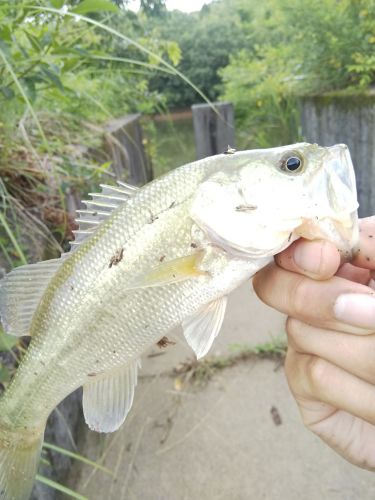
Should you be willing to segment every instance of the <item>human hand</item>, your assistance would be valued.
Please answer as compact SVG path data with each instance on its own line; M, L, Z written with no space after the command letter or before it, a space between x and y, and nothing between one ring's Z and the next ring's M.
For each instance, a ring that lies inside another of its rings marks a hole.
M340 256L336 248L328 242L299 240L275 258L275 262L257 273L253 281L255 291L264 302L289 316L286 326L288 337L288 350L285 365L286 374L291 391L297 402L304 424L330 446L352 463L364 468L375 470L375 293L371 286L375 286L371 276L375 276L375 216L361 221L360 250L351 264L340 265Z

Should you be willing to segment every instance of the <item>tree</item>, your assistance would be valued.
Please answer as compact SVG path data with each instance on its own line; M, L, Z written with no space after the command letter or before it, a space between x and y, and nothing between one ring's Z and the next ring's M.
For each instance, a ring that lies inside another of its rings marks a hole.
M229 63L230 55L235 53L242 47L246 45L241 29L240 17L230 7L229 0L208 5L199 13L185 14L178 11L168 12L161 21L155 18L153 25L155 30L162 39L173 40L178 43L181 51L181 59L177 68L195 84L210 100L214 100L218 97L221 80L219 70ZM170 107L186 107L203 99L190 87L186 83L172 75L162 74L157 74L150 80L150 89L155 90L165 95Z
M266 146L294 142L298 137L298 111L296 101L297 95L320 94L330 92L364 92L375 82L375 59L374 55L375 39L375 5L373 0L340 0L266 0L258 5L244 0L234 0L234 9L240 9L245 35L252 38L253 50L245 49L232 56L230 63L221 73L224 83L222 98L231 100L236 105L236 114L244 128L249 131L248 138L251 146Z
M146 15L159 16L165 13L166 9L165 0L140 0L140 6L142 11L146 13ZM117 6L122 7L126 7L130 0L112 0Z

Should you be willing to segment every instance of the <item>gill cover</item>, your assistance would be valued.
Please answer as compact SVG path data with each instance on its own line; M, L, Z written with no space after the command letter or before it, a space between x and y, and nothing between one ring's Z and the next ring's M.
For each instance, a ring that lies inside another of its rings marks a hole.
M296 149L290 146L242 153L249 156L247 164L216 173L200 185L192 205L191 212L192 218L205 232L210 240L235 255L258 258L269 256L283 249L292 231L302 223L302 212L303 198L301 189L297 189L292 177L281 171L279 163L287 150Z

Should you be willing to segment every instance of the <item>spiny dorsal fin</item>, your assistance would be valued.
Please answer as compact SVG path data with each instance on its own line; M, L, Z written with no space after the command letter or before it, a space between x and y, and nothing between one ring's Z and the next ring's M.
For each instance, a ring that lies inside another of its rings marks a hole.
M100 432L112 432L118 429L124 421L132 405L134 394L134 390L137 383L137 376L139 364L138 359L130 362L126 365L103 376L99 375L97 380L95 380L95 374L87 374L94 379L83 386L83 410L86 422L91 429Z
M69 253L65 253L60 258L18 267L10 272L7 276L0 281L0 318L6 333L17 336L29 335L29 329L33 315L52 277L56 272ZM140 188L120 182L118 186L101 185L102 193L93 196L94 199L87 202L88 208L79 212L80 216L78 220L79 230L75 232L76 238L72 245L72 249L80 244L83 240L92 235L101 222L109 216L112 210L124 202Z
M227 302L227 297L224 296L209 303L192 316L183 321L182 326L184 331L184 335L189 345L194 351L198 359L206 355L219 332L224 318Z
M103 184L100 185L103 190L99 193L89 193L92 198L81 202L86 205L86 210L77 210L79 216L76 221L80 228L73 232L75 236L75 240L71 243L71 247L74 248L87 238L93 234L100 223L108 218L114 209L121 205L131 196L140 189L120 181L117 181L118 185L114 186Z
M61 258L49 260L34 264L25 265L14 269L0 281L0 315L3 326L6 333L17 336L29 335L29 329L33 315L47 287L50 280L62 264L67 254L64 254Z

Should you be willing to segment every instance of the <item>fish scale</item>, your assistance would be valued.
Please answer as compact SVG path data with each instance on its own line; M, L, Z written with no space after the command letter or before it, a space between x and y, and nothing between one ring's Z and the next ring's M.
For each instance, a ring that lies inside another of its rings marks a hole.
M229 293L299 237L326 237L344 252L352 249L357 239L356 196L353 169L346 146L323 148L304 143L267 150L257 150L213 157L181 167L138 190L125 185L112 188L107 186L90 201L82 212L76 243L70 253L57 260L16 269L0 282L0 313L12 334L32 334L31 344L0 404L0 489L5 500L27 499L33 483L46 419L55 406L73 390L82 385L84 415L90 428L104 432L114 431L122 424L132 404L140 357L145 350L181 323L187 341L199 358L207 353L220 329ZM296 172L285 171L288 157L292 157ZM341 174L333 179L332 174L336 170Z
M57 370L50 353L55 353L65 345L60 339L69 338L76 330L76 335L85 336L85 325L75 324L74 315L79 315L82 308L82 297L99 284L98 273L115 274L107 272L111 253L120 246L124 246L126 254L127 247L137 256L142 252L145 267L153 257L153 253L144 249L144 236L134 241L131 237L143 228L150 230L153 225L149 223L151 213L159 214L167 209L178 196L183 199L191 193L199 180L208 173L203 168L188 167L181 173L182 183L180 178L162 179L148 186L146 191L135 197L114 214L113 219L104 225L88 243L94 248L88 252L85 245L75 251L62 266L50 287L55 292L60 285L60 292L55 299L58 307L50 308L47 314L36 314L31 333L37 332L13 383L5 398L0 402L0 406L7 403L7 398L12 399L13 391L19 394L18 399L9 414L10 419L16 422L21 426L35 415L35 408L44 408L44 412L38 412L37 417L39 424L65 395L81 385L89 372L105 370L109 366L103 360L103 351L94 358L101 357L101 363L97 364L84 352L80 353L87 361L83 366L80 362L78 367L70 365L69 373L64 369L61 373ZM72 265L71 260L80 262L77 272L71 281L66 282L66 275L70 274ZM124 362L120 348L116 359L109 360L116 365ZM41 368L38 358L42 356L50 361ZM90 338L90 343L94 342L91 328L86 326L87 334ZM108 346L105 352L109 351L113 341L110 336L106 335ZM60 324L51 335L51 322ZM179 219L178 204L171 209ZM116 289L116 284L109 283L110 290ZM142 296L133 303L143 303ZM100 309L105 311L108 307L103 303ZM73 317L65 313L73 310ZM78 348L72 355L74 362ZM34 378L38 380L36 388L32 389L35 385ZM166 247L158 252L166 251L171 249ZM118 336L117 325L113 333ZM132 310L130 316L134 316L136 310ZM69 379L72 372L74 380ZM49 401L50 405L45 405L45 401ZM155 341L159 340L157 332ZM38 379L43 378L42 385ZM90 307L96 307L94 302Z

